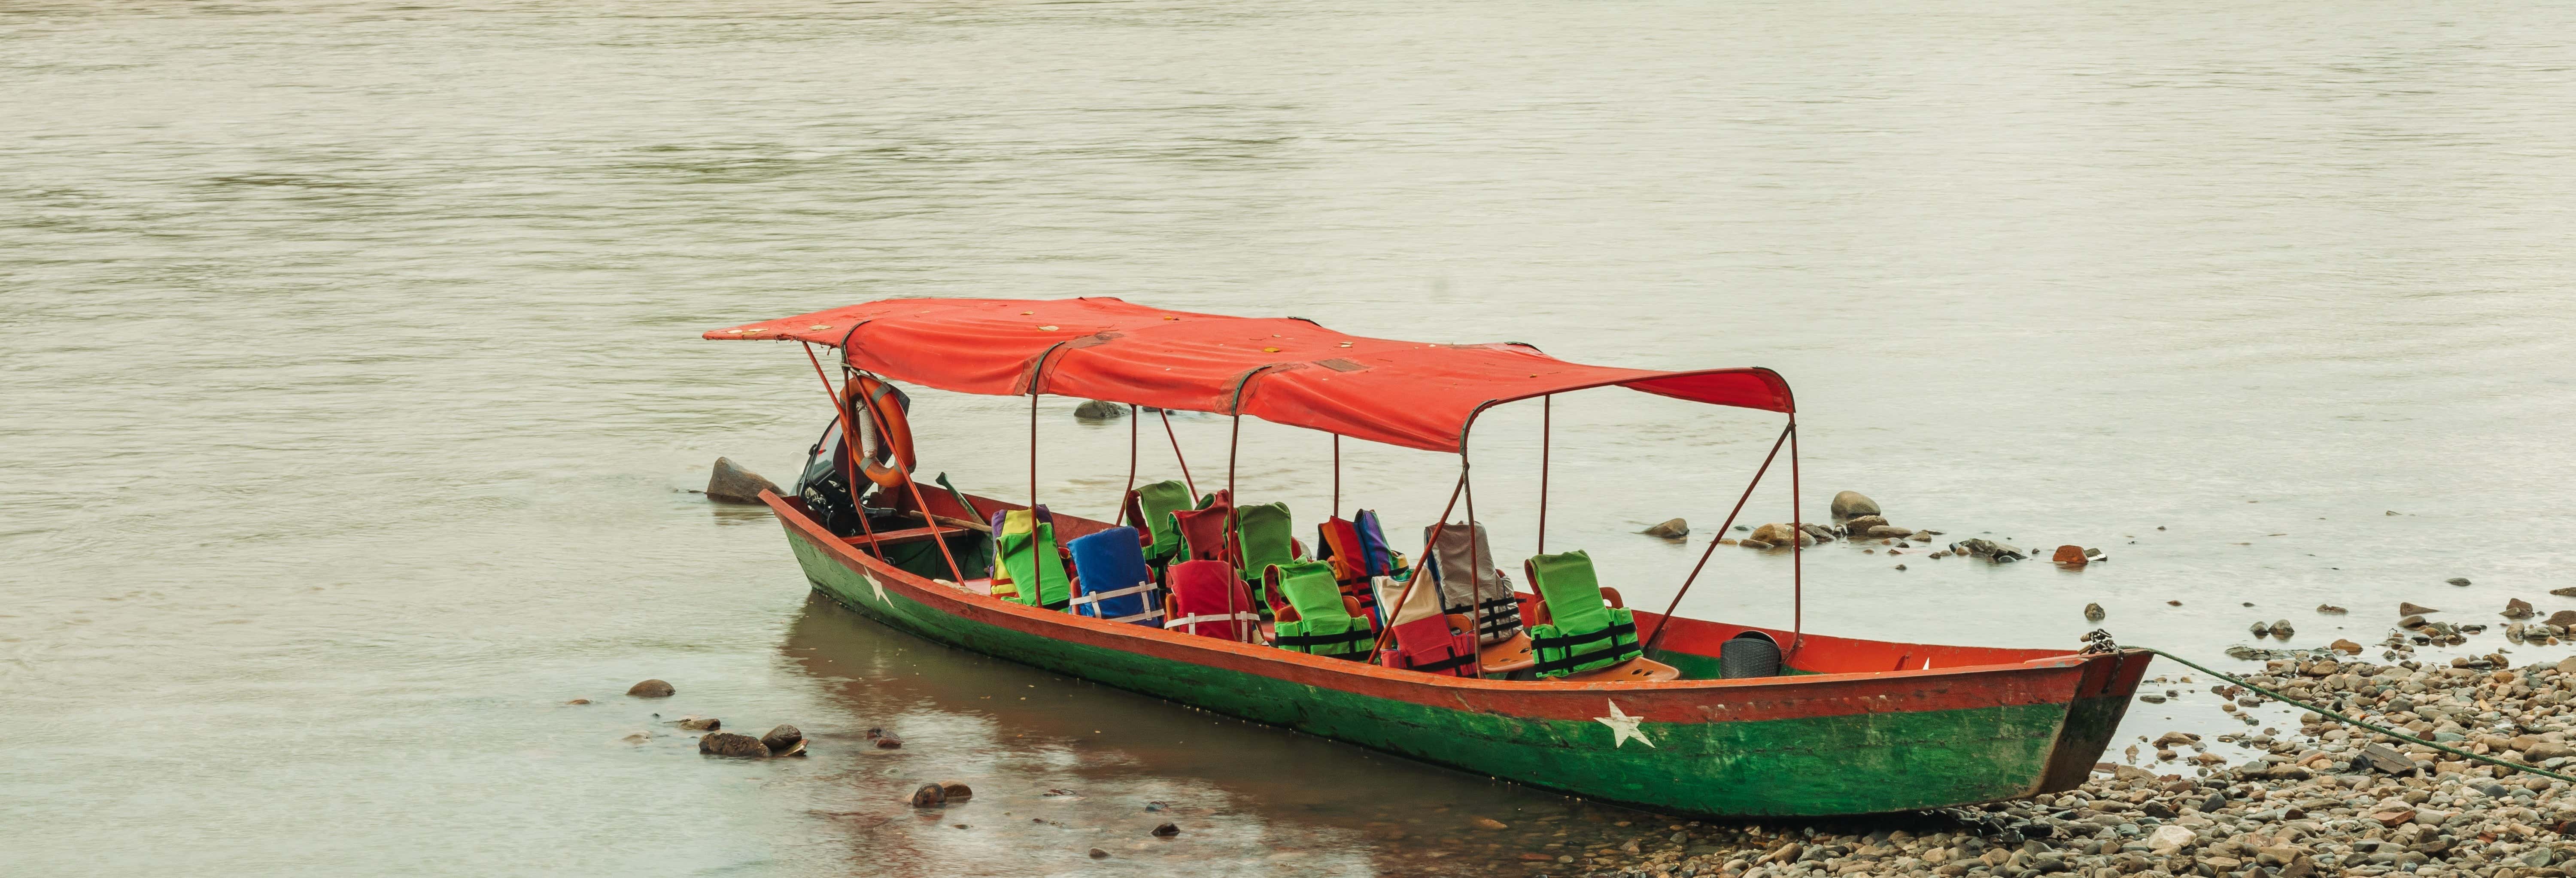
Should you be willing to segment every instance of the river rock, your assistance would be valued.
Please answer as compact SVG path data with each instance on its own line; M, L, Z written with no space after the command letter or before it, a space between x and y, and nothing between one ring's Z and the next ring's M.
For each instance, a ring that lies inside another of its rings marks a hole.
M1088 856L1093 859L1107 859L1110 855L1108 852L1100 848L1089 848Z
M2193 842L2195 838L2194 833L2188 828L2182 826L2169 824L2159 827L2147 837L2147 844L2150 850L2163 854L2169 854Z
M2576 597L2576 586L2553 589L2548 593L2555 596L2568 597Z
M1863 516L1877 516L1883 514L1880 506L1872 499L1858 492L1852 491L1841 491L1832 498L1830 505L1830 511L1833 518L1839 522Z
M1787 546L1794 540L1803 540L1811 543L1813 539L1805 537L1789 525L1781 523L1768 523L1758 527L1751 533L1749 541L1758 541L1774 546Z
M2052 561L2054 563L2081 567L2086 565L2090 560L2082 547L2072 544L2059 546L2053 554Z
M1166 822L1156 826L1151 832L1154 837L1168 838L1180 835L1180 830L1175 823Z
M1074 411L1074 416L1079 419L1088 420L1106 420L1122 418L1128 413L1125 405L1101 400L1087 400L1078 405Z
M1803 531L1811 537L1817 543L1828 542L1840 536L1833 528L1811 522L1802 524Z
M2464 587L2472 585L2471 580L2463 577L2454 577L2447 580L2447 583L2455 586Z
M2339 615L2348 614L2348 609L2337 606L2325 604L2320 604L2316 611L2321 614Z
M779 724L760 737L764 746L774 753L781 753L804 740L801 730L790 724Z
M879 749L900 749L903 745L899 739L891 736L883 736L874 738L874 746Z
M675 693L674 687L670 684L659 679L647 679L631 686L626 694L633 697L654 698L669 697Z
M704 493L713 501L741 504L758 504L760 492L765 491L775 494L786 494L778 486L761 476L741 467L726 457L719 457L715 462Z
M2426 619L2420 615L2409 615L2401 618L2396 624L2400 629L2414 629L2426 625Z
M2346 639L2337 639L2328 646L2333 651L2346 654L2357 655L2364 651L2364 647L2359 643Z
M914 808L942 807L947 803L942 785L933 783L919 786L909 799L909 805Z
M699 739L701 754L728 757L765 757L769 755L769 749L762 745L759 739L746 735L728 732L712 732Z
M713 731L721 728L721 722L718 718L687 715L673 722L681 729L695 731Z
M1773 544L1759 540L1745 539L1746 540L1736 541L1736 544L1749 549L1769 549L1774 548Z
M2105 620L2107 613L2099 603L2088 603L2084 609L2084 615L2087 620L2093 622L2099 622Z
M2417 616L2439 612L2439 610L2414 604L2410 602L2402 602L2399 610L2400 616Z
M1891 525L1875 525L1858 535L1873 539L1908 539L1915 529Z
M1846 532L1855 536L1865 536L1871 528L1888 525L1886 518L1873 514L1854 517L1842 522Z
M2554 613L2545 620L2545 624L2560 627L2576 626L2576 610L2562 610Z
M2286 639L2294 634L2294 629L2288 620L2284 619L2276 621L2269 626L2269 632L2272 636Z
M939 784L943 792L945 801L953 802L969 800L973 795L971 788L962 782L948 781Z
M2525 619L2530 618L2536 614L2533 606L2529 603L2520 599L2509 599L2507 606L2500 615L2509 619Z
M2022 560L2027 557L2019 548L2007 544L1984 538L1971 538L1949 545L1950 550L1956 554L1967 554L1987 558L1992 561L1999 563Z
M1674 518L1644 529L1641 533L1651 536L1667 539L1685 539L1689 533L1689 528L1684 518Z

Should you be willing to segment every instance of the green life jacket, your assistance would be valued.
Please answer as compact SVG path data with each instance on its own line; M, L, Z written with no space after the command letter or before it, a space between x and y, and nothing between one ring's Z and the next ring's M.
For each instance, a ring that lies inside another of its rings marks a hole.
M1585 552L1579 550L1558 554L1541 554L1525 561L1525 569L1533 585L1546 604L1552 618L1549 623L1531 627L1529 632L1536 662L1532 670L1540 677L1554 677L1604 668L1642 656L1631 610L1609 607L1600 590L1591 560Z
M1253 589L1257 603L1272 603L1264 587L1265 571L1274 566L1291 564L1298 561L1293 539L1293 525L1288 507L1283 502L1237 507L1237 540L1242 556L1240 575ZM1328 564L1325 568L1330 579L1330 568Z
M1010 510L1002 515L1002 526L995 533L996 551L1016 590L1010 599L1051 610L1062 610L1069 606L1071 595L1069 578L1065 571L1051 522L1039 519L1030 510Z
M1365 660L1373 650L1375 635L1364 621L1349 615L1343 601L1343 594L1330 565L1319 561L1295 561L1265 568L1263 580L1285 598L1300 618L1296 621L1276 623L1276 645L1285 649L1312 654Z
M1138 527L1147 529L1153 540L1143 552L1149 562L1163 562L1182 550L1181 534L1170 518L1171 513L1193 509L1188 489L1181 481L1167 480L1138 487L1135 491L1138 502Z

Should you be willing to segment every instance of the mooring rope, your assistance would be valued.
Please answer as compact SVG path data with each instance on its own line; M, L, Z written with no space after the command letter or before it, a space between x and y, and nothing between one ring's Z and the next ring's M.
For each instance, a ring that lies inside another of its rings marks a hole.
M2400 740L2503 768L2536 774L2555 779L2576 783L2575 777L2532 766L2509 762L2436 743L2297 700L2166 651L2151 647L2114 645L2106 632L2098 630L2086 636L2096 644L2086 649L2089 653L2105 649L2135 649L2161 656L2277 701Z

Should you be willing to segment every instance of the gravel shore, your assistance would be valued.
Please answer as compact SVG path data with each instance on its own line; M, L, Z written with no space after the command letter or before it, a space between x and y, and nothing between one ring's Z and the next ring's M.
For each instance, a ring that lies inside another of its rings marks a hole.
M2568 782L2482 764L2305 712L2295 732L2266 728L2213 736L2174 732L2114 749L2080 790L1885 821L1881 830L1849 825L1678 823L1619 845L1605 841L1532 870L1554 875L1765 878L1833 875L1980 876L2015 878L2047 874L2302 878L2315 875L2563 876L2576 844L2560 836L2576 813ZM2500 653L2433 663L2371 664L2325 653L2273 661L2245 682L2453 747L2514 762L2576 772L2576 748L2567 741L2576 721L2576 660L2511 668ZM2150 682L2193 685L2246 708L2260 702L2239 686L2170 673ZM2403 637L2392 637L2383 658L2411 657Z

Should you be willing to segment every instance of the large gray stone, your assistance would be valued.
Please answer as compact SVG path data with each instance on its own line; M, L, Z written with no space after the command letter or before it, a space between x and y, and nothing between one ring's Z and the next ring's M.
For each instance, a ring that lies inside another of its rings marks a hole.
M1074 414L1078 419L1091 420L1106 420L1124 418L1128 412L1126 405L1100 400L1087 400L1076 407Z
M729 503L750 504L760 503L759 495L763 491L784 495L784 491L765 478L744 468L725 457L719 457L715 462L705 493L712 500Z
M1880 507L1873 499L1854 491L1842 491L1835 495L1830 504L1830 511L1833 518L1838 521L1866 515L1883 515Z
M659 679L647 679L631 686L626 694L630 696L650 698L669 697L675 693L675 688L670 684Z
M757 739L750 736L728 732L711 732L700 739L700 750L702 754L726 757L767 757L771 751Z

